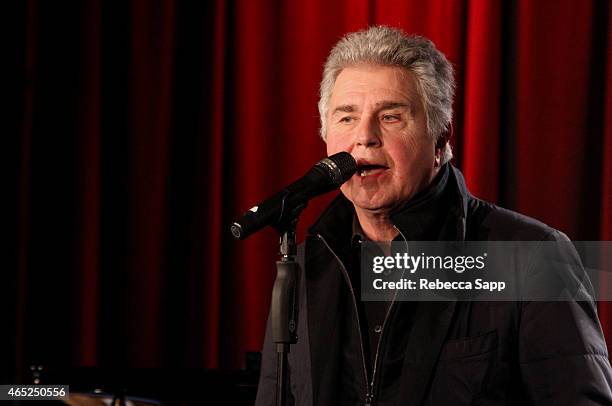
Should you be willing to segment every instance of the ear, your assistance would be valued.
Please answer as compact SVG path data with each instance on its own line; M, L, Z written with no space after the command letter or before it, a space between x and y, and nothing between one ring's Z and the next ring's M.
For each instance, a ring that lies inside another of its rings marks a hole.
M452 122L448 129L441 134L438 138L436 142L435 148L436 158L436 166L440 166L440 163L442 159L442 155L453 133L453 127Z
M439 167L441 166L442 156L443 152L448 141L446 137L442 135L437 141L435 145L435 167Z

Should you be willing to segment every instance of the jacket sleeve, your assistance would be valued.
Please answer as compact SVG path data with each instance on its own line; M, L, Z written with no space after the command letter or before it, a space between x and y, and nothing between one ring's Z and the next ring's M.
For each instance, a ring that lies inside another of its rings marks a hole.
M546 289L546 297L552 293L551 286L558 280L566 288L561 296L554 300L538 301L540 300L523 301L519 331L519 359L522 378L528 397L533 405L612 405L612 371L608 358L608 354L592 293L592 287L576 252L563 234L555 231L548 238L557 247L558 260L550 261L550 256L545 263L535 261L536 266L530 266L527 277L532 280L527 284L535 289Z

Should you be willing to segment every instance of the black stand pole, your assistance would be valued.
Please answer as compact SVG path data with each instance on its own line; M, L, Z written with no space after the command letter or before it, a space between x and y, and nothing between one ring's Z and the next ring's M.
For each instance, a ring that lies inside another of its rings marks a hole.
M287 362L291 344L297 343L297 329L298 307L297 299L298 265L295 261L295 256L297 252L295 226L297 222L297 216L282 233L280 240L280 260L276 262L277 274L272 293L271 310L271 317L272 339L275 344L278 358L277 365L277 383L276 406L286 405L287 387Z

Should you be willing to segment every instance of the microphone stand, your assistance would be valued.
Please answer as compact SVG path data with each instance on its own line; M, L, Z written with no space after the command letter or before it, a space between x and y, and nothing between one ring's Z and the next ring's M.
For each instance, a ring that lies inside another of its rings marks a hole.
M276 406L282 406L286 404L287 389L288 357L290 350L290 345L297 343L298 303L298 292L299 267L294 257L297 253L296 240L296 227L298 218L305 205L293 211L288 219L274 227L281 233L279 254L281 259L276 262L277 274L272 291L271 310L271 322L272 340L276 344L277 360L277 375Z

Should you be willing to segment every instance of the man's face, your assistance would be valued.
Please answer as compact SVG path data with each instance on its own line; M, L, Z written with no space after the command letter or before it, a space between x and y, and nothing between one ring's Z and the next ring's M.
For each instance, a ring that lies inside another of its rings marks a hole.
M430 183L439 168L439 157L436 153L435 143L427 134L425 113L412 74L403 68L375 66L357 66L344 69L338 76L331 94L327 116L327 155L343 151L349 152L357 161L360 170L340 188L342 192L358 209L376 213L385 213L399 206Z

